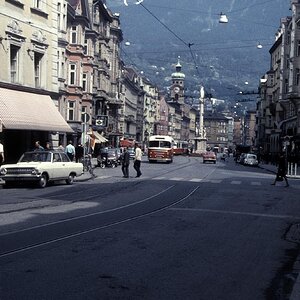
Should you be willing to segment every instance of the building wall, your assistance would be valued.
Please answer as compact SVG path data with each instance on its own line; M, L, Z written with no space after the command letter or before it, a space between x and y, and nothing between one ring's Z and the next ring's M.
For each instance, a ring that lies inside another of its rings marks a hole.
M0 0L1 11L0 34L0 60L1 66L0 77L0 81L53 92L58 92L57 73L56 65L57 59L57 17L56 10L50 9L53 4L56 8L56 1L52 1L48 4L44 2L39 2L40 8L35 7L31 1L20 2ZM39 72L35 72L35 64L39 66Z

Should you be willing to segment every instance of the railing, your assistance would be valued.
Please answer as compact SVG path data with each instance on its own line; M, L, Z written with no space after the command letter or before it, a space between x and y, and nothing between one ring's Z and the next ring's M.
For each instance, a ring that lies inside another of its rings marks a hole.
M289 161L288 165L287 176L293 178L300 178L300 168L297 163L290 163Z

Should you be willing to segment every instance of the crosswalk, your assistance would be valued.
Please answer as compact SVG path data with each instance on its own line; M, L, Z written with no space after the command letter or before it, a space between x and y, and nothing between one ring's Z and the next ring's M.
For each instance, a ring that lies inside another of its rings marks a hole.
M163 181L161 180L168 181L191 182L198 183L204 183L219 184L223 182L228 184L235 185L240 185L244 183L240 180L235 180L227 181L229 180L219 179L193 178L175 177L171 177L161 176L152 178L143 176L141 179L151 179L157 181ZM262 185L262 181L247 181L247 184L250 185L256 186L260 186ZM113 176L97 176L96 180L100 180L113 178ZM135 179L136 181L136 178L132 177L130 177L130 179Z
M196 182L216 184L221 184L219 183L225 182L225 180L219 179L210 179L192 178L188 179L181 177L161 177L163 176L159 177L151 178L154 180L162 180L175 181ZM232 185L239 185L243 184L243 182L239 180L235 180L227 181L226 179L226 183L228 183ZM247 181L248 184L255 186L261 186L262 184L262 182L258 181Z

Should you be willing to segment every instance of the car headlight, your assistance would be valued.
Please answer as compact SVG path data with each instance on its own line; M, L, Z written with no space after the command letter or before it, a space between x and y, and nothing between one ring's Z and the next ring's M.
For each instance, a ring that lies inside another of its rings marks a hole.
M6 175L7 173L7 169L5 168L0 168L0 175Z
M38 175L40 173L38 169L33 169L31 173L33 175Z

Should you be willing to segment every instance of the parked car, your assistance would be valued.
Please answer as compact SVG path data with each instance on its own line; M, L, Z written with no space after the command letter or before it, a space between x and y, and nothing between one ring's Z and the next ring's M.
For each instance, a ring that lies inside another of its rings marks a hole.
M212 163L216 164L216 154L214 152L210 151L211 152L206 152L202 154L203 159L203 163L210 162L214 162Z
M246 165L254 166L258 166L259 162L258 163L257 156L254 154L249 153L245 155L243 159L243 164Z
M79 163L71 162L65 152L52 150L50 151L41 151L25 152L16 164L5 164L0 167L0 178L4 181L6 186L22 182L36 182L39 187L43 188L47 186L48 182L52 181L65 180L67 184L71 185L74 181L74 178L83 174L83 164Z

